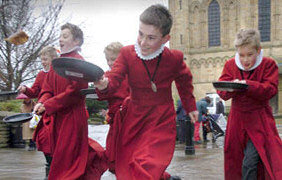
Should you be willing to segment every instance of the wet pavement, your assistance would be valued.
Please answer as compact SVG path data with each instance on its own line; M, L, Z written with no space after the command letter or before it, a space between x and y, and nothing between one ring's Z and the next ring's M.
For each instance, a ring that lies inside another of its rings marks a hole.
M223 143L224 137L219 137L215 143L209 142L207 144L195 145L195 155L185 155L184 148L185 150L185 144L177 144L175 150L174 156L172 161L167 170L171 174L180 176L184 180L224 180L223 161ZM38 151L28 151L23 148L0 148L0 180L43 180L45 175L45 171L44 166L45 161L44 157L42 153ZM89 131L90 137L97 140L103 145L105 141L104 138L108 128L104 125L102 126L90 126ZM115 177L111 173L107 172L103 175L102 180L115 180ZM281 138L282 136L282 127L281 125L277 127ZM96 132L96 137L93 136L94 132Z

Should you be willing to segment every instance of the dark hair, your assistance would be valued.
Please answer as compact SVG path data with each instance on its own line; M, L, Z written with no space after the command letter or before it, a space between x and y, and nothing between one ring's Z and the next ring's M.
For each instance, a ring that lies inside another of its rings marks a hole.
M211 102L211 100L209 96L206 96L205 99L208 104L212 103Z
M80 46L82 45L84 41L83 34L82 30L77 26L73 24L69 23L67 23L61 26L61 30L68 29L70 30L72 35L73 35L74 40L79 40L79 44Z
M164 6L160 4L156 4L149 7L140 15L140 21L145 24L152 25L158 28L160 28L162 35L164 36L170 33L170 32L172 25L172 17L168 9Z

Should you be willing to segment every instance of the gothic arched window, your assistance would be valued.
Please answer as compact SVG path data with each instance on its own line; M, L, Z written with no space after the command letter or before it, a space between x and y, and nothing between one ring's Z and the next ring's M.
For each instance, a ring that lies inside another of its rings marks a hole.
M258 19L259 30L261 35L261 41L263 42L270 41L271 29L271 1L269 0L259 0L258 9L259 14Z
M209 46L220 46L220 8L218 2L215 0L213 0L210 4L208 10L208 28Z

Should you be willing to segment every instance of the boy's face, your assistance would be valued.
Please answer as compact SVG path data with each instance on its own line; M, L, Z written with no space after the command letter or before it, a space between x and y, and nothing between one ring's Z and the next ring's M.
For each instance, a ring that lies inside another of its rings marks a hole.
M113 65L115 60L116 60L116 59L118 55L118 54L111 51L105 51L105 55L107 62L107 63L111 69Z
M140 23L139 28L139 32L137 41L141 49L141 54L144 56L150 55L151 54L158 50L161 46L161 45L166 43L170 38L170 36L168 35L163 36L159 28L156 27L152 25L148 25L141 22Z
M73 49L74 47L79 46L79 41L74 39L74 38L71 32L68 28L64 28L66 29L61 30L61 32L59 40L61 52L68 52L68 51Z
M258 49L258 50L251 45L243 45L245 46L238 47L237 50L238 50L239 58L240 62L245 70L248 70L252 68L256 62L256 59L259 54L260 54L261 48Z
M45 54L42 54L40 57L43 68L48 71L50 67L51 62L53 58L49 55Z

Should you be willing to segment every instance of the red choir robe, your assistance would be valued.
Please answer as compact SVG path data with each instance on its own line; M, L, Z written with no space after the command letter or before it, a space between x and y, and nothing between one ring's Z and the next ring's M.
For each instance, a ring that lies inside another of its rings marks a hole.
M50 144L51 138L51 134L50 127L52 127L52 122L50 118L52 118L50 116L43 114L40 121L37 126L34 132L33 136L33 140L36 141L37 149L42 152L51 156L52 152L51 151L51 142ZM25 93L28 97L33 98L38 98L44 82L48 72L40 71L36 77L35 81L33 84L31 88L26 87L26 91Z
M98 143L94 142L94 146L90 147L88 144L88 130L87 115L85 107L85 96L80 96L80 90L88 87L88 83L68 80L56 74L51 66L42 89L39 101L43 103L45 107L45 114L53 117L52 139L53 157L48 178L49 180L70 179L100 179L100 177L105 170L104 166L99 167L95 164L99 154L103 149ZM84 59L75 51L61 55L61 57L71 57L80 59ZM99 168L97 169L90 169L92 168Z
M278 68L274 60L264 57L260 65L256 67L249 77L250 72L246 71L242 71L247 84L249 85L248 89L244 91L226 92L228 91L217 91L221 98L225 100L232 98L231 109L228 118L225 141L224 152L225 180L240 180L242 175L242 161L244 156L244 152L248 138L252 141L258 152L262 161L258 166L258 179L266 179L277 180L282 178L282 143L275 125L275 121L273 117L271 108L269 104L270 99L277 94L279 77ZM227 61L225 65L221 76L220 76L219 81L231 81L235 79L242 79L239 68L235 65L235 60L234 58Z
M31 88L26 87L26 91L25 94L30 98L38 98L40 92L42 88L43 83L48 72L40 71L37 75L35 80Z
M106 98L99 98L99 100L107 100L108 102L108 117L107 121L110 127L107 135L106 144L106 148L105 152L108 162L109 169L114 172L115 151L116 143L116 139L118 131L117 129L118 124L117 123L119 122L114 122L114 117L116 112L119 113L120 108L123 101L128 95L129 97L129 88L127 78L126 79L122 81L120 88L114 93L110 96ZM107 77L110 71L106 71L108 72L105 72L105 76Z
M138 58L133 45L122 48L118 57L114 64L112 69L109 74L109 81L108 88L103 91L97 91L98 97L105 97L116 91L126 76L128 76L128 82L130 89L130 96L124 101L122 112L117 114L120 118L121 123L120 130L117 141L116 154L116 173L117 179L126 180L143 180L148 179L155 180L160 179L171 161L174 152L176 135L176 123L175 119L176 115L172 96L171 85L174 80L184 107L187 112L196 111L195 99L193 95L192 75L189 69L183 60L183 55L180 51L174 50L164 49L154 81L158 89L156 93L152 91L151 84L145 68L140 58ZM158 57L152 60L145 61L151 74L154 72Z

